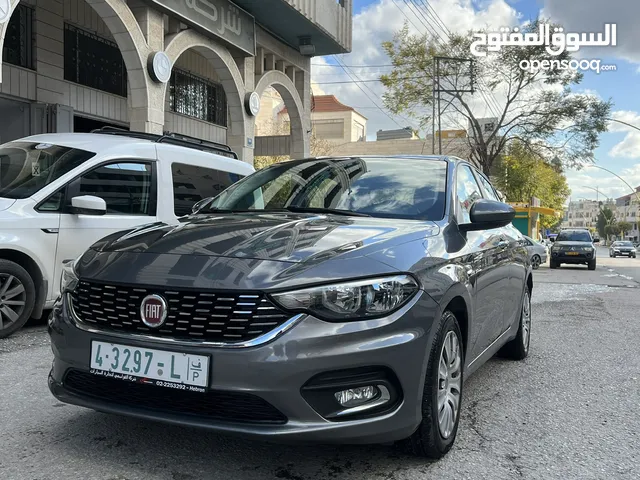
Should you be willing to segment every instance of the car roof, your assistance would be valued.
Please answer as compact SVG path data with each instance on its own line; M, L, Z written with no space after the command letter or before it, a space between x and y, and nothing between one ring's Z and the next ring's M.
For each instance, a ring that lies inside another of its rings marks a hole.
M465 163L479 170L472 162L454 156L444 155L427 155L405 154L395 154L391 155L385 154L367 154L365 155L333 155L312 157L290 160L286 162L302 162L316 160L332 160L339 161L337 160L360 159L376 158L395 159L393 158L401 159L443 161L452 164Z
M250 174L256 170L248 163L211 152L172 144L155 142L149 139L134 137L96 133L50 133L34 135L14 140L14 142L25 142L44 143L85 150L102 154L126 151L130 152L134 149L146 151L148 149L154 152L159 149L180 154L178 158L184 158L185 151L189 152L188 158L200 160L199 165L204 166L214 158L219 165L223 165L235 173Z

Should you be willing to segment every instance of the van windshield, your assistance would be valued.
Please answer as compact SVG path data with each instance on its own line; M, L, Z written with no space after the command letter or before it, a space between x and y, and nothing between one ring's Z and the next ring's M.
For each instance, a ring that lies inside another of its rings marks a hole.
M28 198L45 186L74 169L89 159L96 155L96 153L67 147L49 144L26 142L10 142L0 147L0 197L15 199Z

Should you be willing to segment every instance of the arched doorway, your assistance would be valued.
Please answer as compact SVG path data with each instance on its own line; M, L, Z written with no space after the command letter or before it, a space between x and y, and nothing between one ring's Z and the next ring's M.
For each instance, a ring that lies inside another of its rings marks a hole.
M173 64L172 79L165 87L162 97L165 102L165 125L176 132L199 137L227 144L245 161L253 163L253 149L247 147L247 138L253 135L253 124L248 119L243 107L245 89L240 71L235 61L227 49L210 39L193 30L185 30L172 36L164 50ZM201 95L194 95L193 91L202 92L205 98L203 103Z
M278 145L278 142L267 142L265 137L256 137L256 155L265 156L287 155L291 158L303 158L309 156L309 133L305 127L306 123L304 116L304 110L300 96L294 84L286 74L278 70L272 70L265 73L258 82L255 90L262 97L271 88L275 90L283 102L285 107L283 118L276 119L276 124L285 126L282 131L267 132L270 136L277 137L288 136L284 145Z

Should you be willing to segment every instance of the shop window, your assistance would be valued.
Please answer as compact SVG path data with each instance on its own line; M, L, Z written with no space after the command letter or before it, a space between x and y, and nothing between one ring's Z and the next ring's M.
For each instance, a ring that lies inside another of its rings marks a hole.
M127 81L126 68L120 51L116 43L71 25L65 23L64 40L64 78L69 81L124 97L127 97Z
M173 68L169 86L170 104L170 109L174 112L225 127L227 126L227 104L225 92L222 86L209 80L196 76L188 72Z
M34 49L35 45L34 36L34 9L26 5L19 4L15 9L7 25L3 49L3 62L14 65L30 69L35 69L35 60Z
M228 172L196 166L177 163L172 163L172 171L174 190L174 211L176 216L180 217L191 213L193 205L204 198L215 197L228 187L242 178L244 176Z

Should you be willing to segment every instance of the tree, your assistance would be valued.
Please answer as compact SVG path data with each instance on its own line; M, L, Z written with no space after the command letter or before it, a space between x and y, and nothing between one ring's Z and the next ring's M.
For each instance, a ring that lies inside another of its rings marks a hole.
M622 221L617 223L618 227L620 228L620 232L622 236L623 239L629 231L633 229L633 228L632 224L626 221Z
M607 227L615 223L615 216L612 210L608 206L602 207L601 205L597 221L597 230L600 236L607 239L610 234L607 230Z
M541 205L562 212L565 203L571 192L568 186L563 170L531 154L526 147L519 142L514 142L508 146L504 156L493 166L492 177L497 188L505 195L508 202L529 202L533 196L541 200ZM542 215L540 224L543 229L550 229L558 224L562 220L555 216Z
M570 87L581 84L584 75L575 70L534 70L521 68L524 62L551 60L560 62L573 60L569 51L553 56L542 46L503 47L499 52L485 52L487 56L474 58L472 76L467 62L441 61L440 90L450 90L441 94L443 103L454 115L446 121L465 129L471 126L468 138L471 159L480 164L485 173L489 173L493 165L511 142L517 140L534 155L548 159L556 157L567 166L594 161L593 151L599 146L599 134L607 130L607 121L611 108L611 101L603 101L591 95L575 93ZM466 35L452 34L445 44L431 34L411 35L406 22L404 27L396 33L392 41L384 42L383 47L393 63L392 73L381 75L380 80L387 89L383 97L385 107L393 113L406 115L419 119L422 127L431 124L435 56L443 56L469 59L474 33L487 33L486 30L471 31ZM482 100L470 93L460 93L471 87L479 88L504 99L495 113L497 121L493 130L484 132L478 117L487 117L486 108L480 109L475 103ZM542 24L551 22L539 19L521 28L522 33L537 33Z
M621 229L619 225L614 223L614 224L607 225L605 228L605 232L608 238L609 235L617 236L620 234Z

